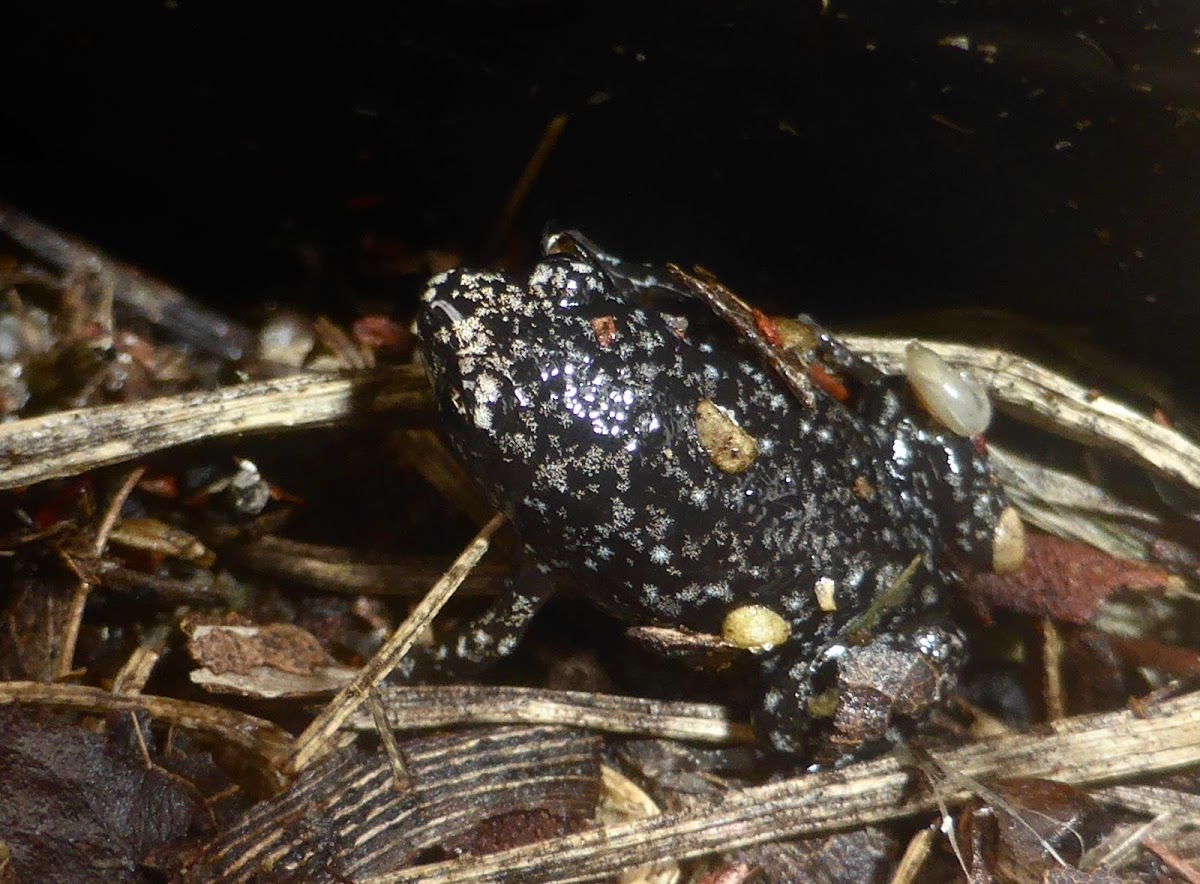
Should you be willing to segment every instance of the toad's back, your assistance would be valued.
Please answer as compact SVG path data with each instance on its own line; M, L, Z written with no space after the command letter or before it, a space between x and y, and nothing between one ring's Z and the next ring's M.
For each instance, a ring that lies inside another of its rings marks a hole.
M790 622L792 637L807 644L827 638L889 585L916 553L894 525L897 503L874 458L873 442L854 413L829 397L817 395L804 404L726 328L696 304L643 305L631 289L615 290L586 263L565 259L540 265L526 289L501 275L456 270L432 281L420 329L453 446L546 567L571 571L595 601L626 620L717 631L729 610L751 602L766 605ZM821 611L815 598L819 587L833 594L837 611Z

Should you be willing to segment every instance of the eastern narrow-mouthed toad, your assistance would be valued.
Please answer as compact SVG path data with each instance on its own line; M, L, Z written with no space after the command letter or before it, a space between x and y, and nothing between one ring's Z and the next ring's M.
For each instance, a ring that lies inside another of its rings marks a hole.
M568 571L594 602L626 622L716 633L755 653L761 671L755 724L765 745L786 753L810 753L810 724L828 693L828 672L844 648L941 607L944 590L962 569L1011 568L1024 555L1020 524L988 468L980 442L947 430L913 396L903 378L881 375L807 320L806 379L787 385L740 334L690 291L685 275L614 260L578 234L548 236L546 254L528 275L458 269L431 279L417 324L424 359L449 443L498 508L509 517L541 571ZM448 652L474 658L507 652L540 601L513 590L502 608ZM923 642L938 662L962 642ZM899 583L900 601L883 603Z

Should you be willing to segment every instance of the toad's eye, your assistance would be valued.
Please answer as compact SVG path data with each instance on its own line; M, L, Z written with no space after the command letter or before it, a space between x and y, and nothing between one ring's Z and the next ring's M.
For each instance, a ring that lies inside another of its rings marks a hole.
M569 255L562 254L549 256L536 267L530 277L529 288L536 296L550 300L562 310L571 310L590 305L603 298L607 291L607 287L603 271L591 264Z

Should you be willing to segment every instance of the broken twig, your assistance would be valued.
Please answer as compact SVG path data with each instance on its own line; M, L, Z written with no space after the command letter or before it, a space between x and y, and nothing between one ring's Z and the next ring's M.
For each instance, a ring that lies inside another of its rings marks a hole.
M416 639L455 591L464 578L488 550L491 536L506 520L498 514L485 525L463 551L443 577L393 633L375 655L321 712L298 738L288 764L290 771L297 772L320 754L343 723L364 701L371 690L379 685L411 648Z

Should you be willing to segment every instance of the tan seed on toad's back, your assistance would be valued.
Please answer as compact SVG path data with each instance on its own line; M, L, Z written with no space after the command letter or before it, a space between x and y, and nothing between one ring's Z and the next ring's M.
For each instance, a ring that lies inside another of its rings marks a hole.
M695 415L698 438L702 447L719 470L731 474L741 473L754 463L758 455L758 445L756 440L738 425L730 415L708 399L703 399L697 404Z
M837 608L836 595L837 582L828 577L821 577L814 583L814 593L820 610L827 613L835 612Z
M993 571L999 574L1013 573L1022 567L1025 561L1026 545L1023 525L1015 509L1010 506L1001 513L993 539Z
M754 652L765 652L785 642L790 635L790 626L780 615L761 605L744 605L732 610L726 615L722 628L722 637L735 646Z

